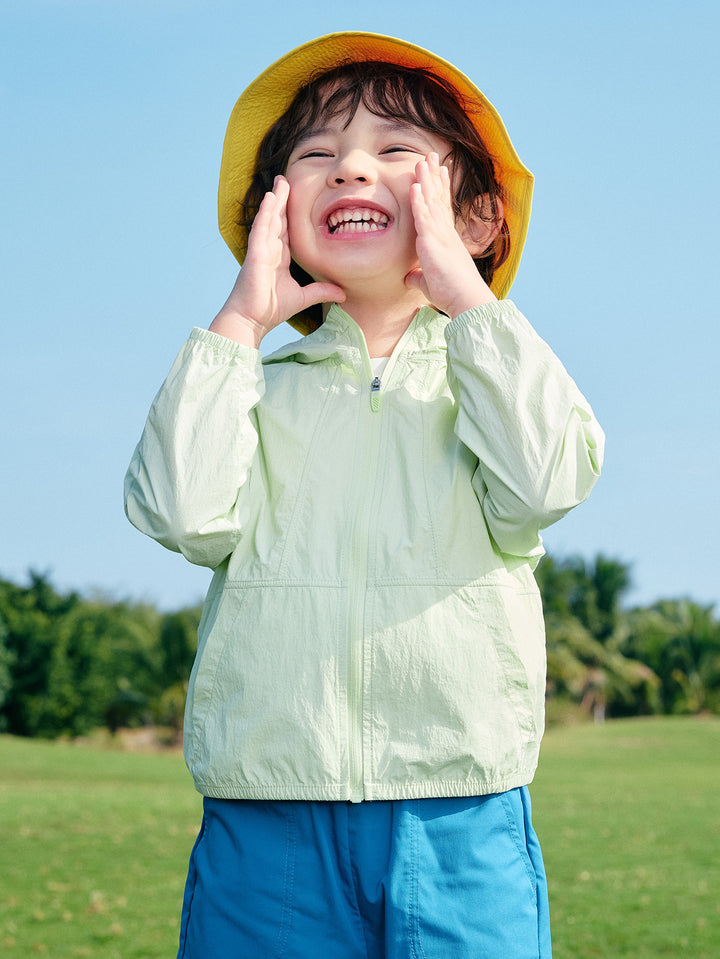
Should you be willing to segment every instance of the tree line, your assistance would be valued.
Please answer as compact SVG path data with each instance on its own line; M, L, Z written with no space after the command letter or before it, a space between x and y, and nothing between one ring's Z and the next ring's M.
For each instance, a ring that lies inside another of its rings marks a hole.
M111 730L157 724L180 734L188 678L195 652L200 607L164 613L147 604L57 593L46 575L31 570L27 586L0 579L0 732L36 737L82 736L102 726ZM630 585L629 568L622 563L599 555L591 563L579 558L558 560L545 556L536 573L545 609L548 667L547 705L550 723L588 717L598 722L608 717L672 714L720 713L720 624L712 607L685 600L661 600L648 607L624 608L621 602Z

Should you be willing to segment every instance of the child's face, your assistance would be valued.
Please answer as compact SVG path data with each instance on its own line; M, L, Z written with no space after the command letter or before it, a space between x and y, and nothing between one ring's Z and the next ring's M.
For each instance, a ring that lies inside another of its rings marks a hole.
M290 248L294 259L311 277L336 283L342 287L369 280L379 285L385 277L399 283L417 263L416 236L409 195L417 163L431 151L438 153L442 162L450 150L450 145L437 135L410 124L402 124L374 115L361 104L348 125L346 117L335 117L304 137L291 153L285 174L290 186L287 215Z

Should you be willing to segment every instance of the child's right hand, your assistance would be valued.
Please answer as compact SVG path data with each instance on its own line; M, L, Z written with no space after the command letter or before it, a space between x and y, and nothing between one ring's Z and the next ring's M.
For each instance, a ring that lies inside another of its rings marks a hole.
M230 296L209 327L211 331L257 349L265 335L283 322L313 305L324 302L341 302L346 298L342 288L330 283L315 282L303 287L290 275L291 256L288 241L287 217L288 181L279 175L272 190L263 198L249 235L247 255Z

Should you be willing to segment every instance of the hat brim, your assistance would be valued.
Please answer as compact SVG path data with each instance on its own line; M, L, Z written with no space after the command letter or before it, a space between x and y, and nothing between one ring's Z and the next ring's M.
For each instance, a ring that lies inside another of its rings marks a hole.
M247 237L238 220L240 205L252 181L259 146L271 125L285 113L298 91L312 78L348 61L380 60L412 68L425 68L450 82L473 107L470 117L495 162L496 174L503 191L506 221L510 236L510 255L496 270L490 285L498 299L506 296L516 275L526 237L531 211L533 176L520 160L497 111L472 81L450 63L422 48L402 40L378 34L350 31L330 34L299 46L268 67L240 96L230 116L224 143L219 182L218 207L220 233L239 263L243 262L247 249ZM294 318L290 322L304 333L308 329L304 319Z

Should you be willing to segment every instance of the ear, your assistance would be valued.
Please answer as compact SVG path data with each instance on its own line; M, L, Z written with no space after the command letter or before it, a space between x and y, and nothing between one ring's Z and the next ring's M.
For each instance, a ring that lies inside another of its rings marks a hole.
M460 215L456 221L456 229L466 248L470 253L472 257L478 257L484 253L500 232L504 217L504 208L502 202L498 197L495 201L496 217L492 219L492 204L488 193L478 197L476 202L466 216Z

